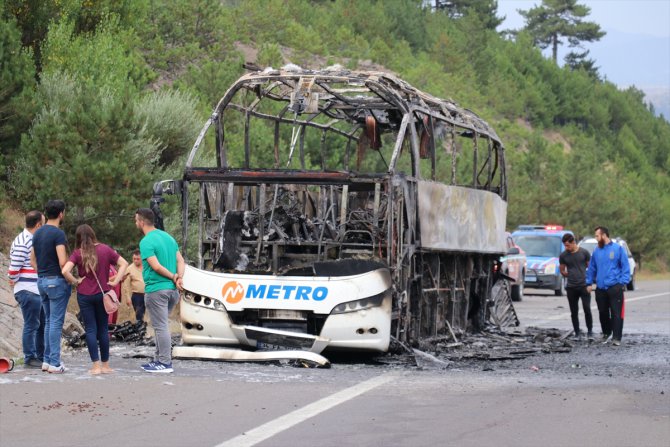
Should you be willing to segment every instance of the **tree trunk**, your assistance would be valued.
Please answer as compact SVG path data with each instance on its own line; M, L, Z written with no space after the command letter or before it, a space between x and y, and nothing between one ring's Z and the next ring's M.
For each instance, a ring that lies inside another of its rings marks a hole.
M558 39L558 35L556 34L555 33L552 37L552 55L554 63L557 63L557 57Z

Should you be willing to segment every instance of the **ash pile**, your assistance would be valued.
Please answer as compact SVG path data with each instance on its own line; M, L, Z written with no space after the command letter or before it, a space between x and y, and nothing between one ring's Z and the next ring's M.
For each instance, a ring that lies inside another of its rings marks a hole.
M152 341L146 337L147 327L147 323L143 321L134 322L129 321L119 324L109 324L109 329L110 341L133 343L138 346L143 345L153 345ZM76 314L81 326L81 331L75 330L69 332L64 336L65 342L68 346L74 349L82 348L86 347L85 333L83 329L84 325L80 314Z
M548 329L533 327L529 327L522 331L507 331L494 329L471 334L463 334L457 342L452 339L425 340L420 343L422 350L434 351L439 358L451 361L474 360L485 360L489 361L522 359L532 355L543 353L570 353L574 345L568 339L572 331L563 331L553 328Z
M553 328L526 327L525 330L489 328L477 333L453 333L449 335L422 339L415 348L411 348L395 340L392 344L392 348L389 354L375 359L379 363L391 365L396 364L402 364L432 369L445 369L456 363L460 364L481 361L495 361L516 360L539 354L568 353L572 351L574 345L568 338L573 334L572 330L564 331Z
M147 344L146 333L147 323L143 321L139 321L134 323L130 321L125 322L117 325L115 324L109 325L110 338L117 341L134 342L137 344Z

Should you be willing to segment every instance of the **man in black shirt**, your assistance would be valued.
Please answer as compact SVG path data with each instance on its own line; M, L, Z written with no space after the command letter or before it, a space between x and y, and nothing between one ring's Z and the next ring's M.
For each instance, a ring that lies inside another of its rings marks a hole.
M45 213L47 220L46 224L40 227L33 236L31 255L31 263L38 274L37 285L40 294L45 315L45 340L44 358L42 366L43 371L59 374L63 373L67 370L61 361L61 342L62 332L67 306L71 293L71 286L63 276L62 269L67 261L67 241L65 233L59 228L63 222L65 211L65 203L61 200L50 200L46 206Z
M572 322L576 339L580 339L581 335L578 316L579 308L579 299L581 298L588 333L587 334L589 340L593 340L592 326L593 322L590 306L590 301L591 297L586 286L586 272L590 259L590 253L585 249L578 247L572 234L565 234L562 239L565 249L559 257L560 269L561 274L567 279L566 291L570 309Z

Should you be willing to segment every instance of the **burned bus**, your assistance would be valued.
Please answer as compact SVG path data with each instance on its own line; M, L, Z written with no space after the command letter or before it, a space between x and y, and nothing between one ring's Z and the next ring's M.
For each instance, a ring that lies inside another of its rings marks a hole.
M507 287L496 279L495 266L505 251L506 199L505 147L493 129L477 115L449 100L430 96L390 73L351 71L336 66L319 71L290 67L252 71L234 82L216 106L194 144L180 180L155 184L155 205L166 192L181 196L182 244L188 263L180 309L182 341L185 345L213 345L277 349L386 351L392 338L411 345L430 337L478 329L487 324L510 325L517 323Z

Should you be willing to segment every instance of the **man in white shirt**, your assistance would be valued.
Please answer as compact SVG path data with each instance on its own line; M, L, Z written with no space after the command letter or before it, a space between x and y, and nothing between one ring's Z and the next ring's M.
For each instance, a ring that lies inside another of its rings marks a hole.
M10 249L10 265L8 271L9 280L14 289L14 295L21 308L24 321L22 340L25 367L40 368L43 362L44 348L44 312L42 308L42 300L37 287L37 273L31 265L30 258L33 236L36 230L44 224L44 215L38 211L31 211L25 215L26 228L14 239Z

